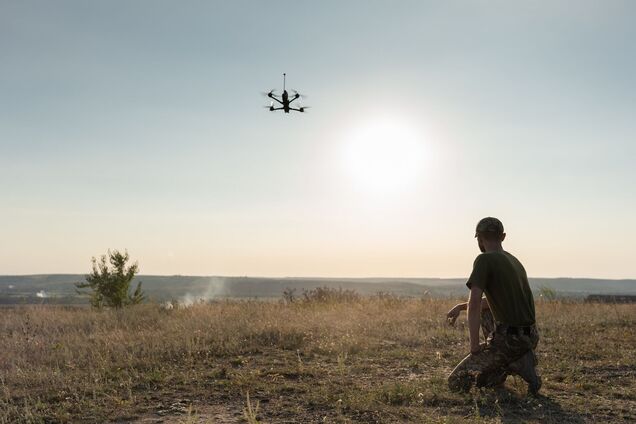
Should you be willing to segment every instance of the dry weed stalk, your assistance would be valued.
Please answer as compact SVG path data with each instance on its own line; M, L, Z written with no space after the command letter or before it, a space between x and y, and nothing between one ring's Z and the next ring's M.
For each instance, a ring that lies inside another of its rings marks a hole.
M258 410L259 410L260 402L257 400L255 405L253 406L250 400L249 391L246 391L246 406L244 409L244 416L248 423L249 424L260 424L257 418Z

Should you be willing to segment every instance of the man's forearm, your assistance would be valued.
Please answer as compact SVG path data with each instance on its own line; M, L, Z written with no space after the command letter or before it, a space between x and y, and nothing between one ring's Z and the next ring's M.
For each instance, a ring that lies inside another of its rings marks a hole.
M482 297L481 302L481 311L489 309L489 305L487 299L484 297ZM468 302L464 302L459 304L458 305L457 303L456 308L461 311L464 311L468 309Z
M472 308L468 307L468 324L469 330L470 346L471 352L478 350L479 346L479 337L480 324L481 312L479 308Z
M468 303L468 321L470 344L470 349L473 354L479 350L480 343L479 334L481 322L481 311L483 306L483 302L481 298L481 291L474 288L472 288Z

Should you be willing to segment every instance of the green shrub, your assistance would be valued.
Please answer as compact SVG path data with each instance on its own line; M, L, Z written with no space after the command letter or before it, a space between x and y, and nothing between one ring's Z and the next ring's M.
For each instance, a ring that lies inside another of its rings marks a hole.
M136 262L128 267L126 265L129 260L129 255L127 251L123 253L116 250L112 251L109 250L107 255L102 255L99 261L94 257L92 259L92 272L86 276L86 282L76 283L77 289L87 288L91 289L90 296L90 302L93 307L98 308L106 307L121 308L124 306L141 303L145 298L144 294L141 290L141 282L139 282L134 292L130 295L129 291L131 282L138 270L138 265ZM82 294L86 293L78 290L78 293ZM108 261L112 267L108 267Z

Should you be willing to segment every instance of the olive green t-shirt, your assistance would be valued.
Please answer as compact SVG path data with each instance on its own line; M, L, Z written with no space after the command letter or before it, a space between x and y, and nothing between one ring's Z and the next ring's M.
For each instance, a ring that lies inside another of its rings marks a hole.
M503 251L481 253L474 261L473 270L467 283L468 288L474 286L483 289L494 317L497 322L515 326L528 326L535 323L535 312L533 296L530 289L526 272L521 263L510 253Z

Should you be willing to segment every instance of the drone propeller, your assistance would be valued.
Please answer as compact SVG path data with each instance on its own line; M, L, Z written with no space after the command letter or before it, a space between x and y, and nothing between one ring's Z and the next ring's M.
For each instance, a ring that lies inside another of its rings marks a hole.
M297 98L302 98L304 99L308 97L308 96L298 92L296 90L292 90L294 94L294 96L299 97Z
M277 96L276 89L273 89L268 92L261 92L261 94L267 97L271 97L273 95Z

